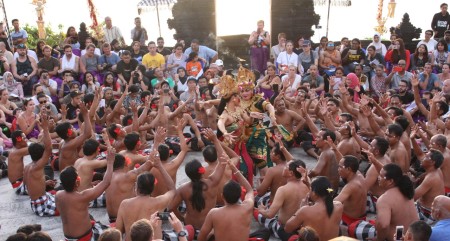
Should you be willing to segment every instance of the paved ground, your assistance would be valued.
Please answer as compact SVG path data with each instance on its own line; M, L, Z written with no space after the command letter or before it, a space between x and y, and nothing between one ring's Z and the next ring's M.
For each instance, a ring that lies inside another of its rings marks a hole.
M41 224L43 231L47 231L54 241L63 239L62 226L60 217L37 217L31 210L30 204L28 196L18 196L14 193L7 178L0 179L0 180L0 240L5 240L9 235L14 234L19 226L27 224ZM188 179L184 172L184 164L190 160L195 159L202 160L201 152L193 152L188 154L184 162L178 171L177 178L177 187L188 180ZM316 161L310 157L306 155L302 148L294 148L290 150L294 157L303 160L307 165L309 169L315 166ZM96 209L90 209L90 212L96 220L100 221L105 224L108 224L108 218L105 209L101 208ZM260 227L255 221L252 226L252 231L259 229ZM25 163L28 163L32 160L27 156ZM56 173L56 177L58 177L58 173ZM270 240L278 240L273 238Z

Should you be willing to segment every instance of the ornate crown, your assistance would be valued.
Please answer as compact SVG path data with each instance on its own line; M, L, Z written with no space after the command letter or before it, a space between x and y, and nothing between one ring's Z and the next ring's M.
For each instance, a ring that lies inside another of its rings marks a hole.
M236 80L231 76L227 75L224 75L221 79L219 83L220 93L223 99L224 98L229 98L232 94L236 93L240 92L239 91Z
M252 71L241 66L238 71L237 78L238 85L240 89L252 89L252 91L255 87L255 76L253 72Z

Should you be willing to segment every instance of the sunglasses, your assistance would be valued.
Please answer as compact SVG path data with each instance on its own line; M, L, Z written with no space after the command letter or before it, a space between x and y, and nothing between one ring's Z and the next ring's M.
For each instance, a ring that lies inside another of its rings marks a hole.
M48 102L45 100L43 101L39 101L40 104L44 104Z

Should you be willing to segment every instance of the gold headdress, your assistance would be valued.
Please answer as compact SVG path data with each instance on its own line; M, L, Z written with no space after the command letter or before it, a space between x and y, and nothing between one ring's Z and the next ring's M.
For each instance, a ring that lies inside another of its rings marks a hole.
M232 95L236 93L239 93L239 91L236 80L231 76L227 75L224 75L221 79L218 85L220 90L219 92L220 92L222 98L228 98Z
M255 76L253 72L252 71L241 66L238 71L237 78L238 85L240 89L252 89L252 91L255 87Z

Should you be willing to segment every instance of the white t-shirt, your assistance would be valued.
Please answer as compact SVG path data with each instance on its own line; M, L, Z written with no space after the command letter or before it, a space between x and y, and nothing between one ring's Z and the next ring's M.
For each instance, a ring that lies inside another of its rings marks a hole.
M287 53L288 52L284 51L279 54L276 62L278 63L278 68L280 72L288 73L288 68L290 65L294 65L297 69L298 65L298 55L293 52L291 54L287 54Z
M102 55L100 49L99 48L95 48L94 53L95 54L101 56ZM81 55L79 56L81 56L85 55L86 51L86 49L82 50L81 51Z
M50 88L54 89L57 89L57 82L55 80L51 79L48 80L49 82ZM41 84L43 91L46 95L51 96L51 94L49 88L49 87L45 86L46 85Z
M428 43L423 40L421 40L417 45L418 48L421 44L425 44L427 47L428 53L433 53L438 42L436 40L432 39L431 38L428 42Z

